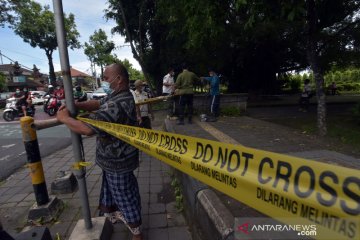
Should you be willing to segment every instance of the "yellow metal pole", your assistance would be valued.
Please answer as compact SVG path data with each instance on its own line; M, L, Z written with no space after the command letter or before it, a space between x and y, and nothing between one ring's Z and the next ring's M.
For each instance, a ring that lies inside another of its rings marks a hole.
M20 122L22 130L23 140L27 156L28 166L30 170L30 173L34 191L36 200L38 206L43 205L49 202L49 198L45 180L43 168L41 161L41 159L37 137L36 130L31 127L34 122L34 118L26 116L20 119Z

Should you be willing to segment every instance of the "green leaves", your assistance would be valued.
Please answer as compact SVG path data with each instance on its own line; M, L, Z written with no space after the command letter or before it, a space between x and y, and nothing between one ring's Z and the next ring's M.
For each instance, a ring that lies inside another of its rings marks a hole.
M88 44L87 41L84 45L84 53L88 56L89 60L99 66L103 69L103 66L107 65L116 61L116 55L112 55L111 52L115 49L115 45L113 41L109 41L107 36L105 32L101 29L97 30L95 30L94 34L90 36Z
M6 86L7 86L7 82L6 77L4 74L5 73L0 72L0 90L3 91L4 91Z
M126 37L127 41L131 39L134 44L136 52L153 79L161 86L161 80L170 65L179 65L184 61L189 63L193 71L199 74L206 74L208 66L214 67L229 79L230 89L235 92L252 90L272 93L277 90L276 76L285 72L305 69L309 66L306 55L307 45L307 10L305 4L310 1L296 0L285 1L241 0L224 0L220 1L206 0L179 0L175 1L165 0L152 1L140 0L109 0L109 7L106 11L106 16L115 20L117 24L112 30ZM355 23L360 7L359 1L351 0L344 1L338 0L330 1L314 1L318 17L316 26L319 30L315 37L318 42L316 50L321 54L321 68L329 67L329 63L345 65L353 62L359 65L360 23Z
M33 47L38 47L45 50L45 52L49 61L49 67L50 77L53 83L55 81L55 77L52 59L52 53L57 47L56 31L55 26L54 14L49 9L49 5L42 6L37 2L30 0L23 0L20 5L18 3L14 9L18 17L12 24L12 27L17 35L19 35L24 41L28 43ZM81 47L78 39L80 35L76 29L75 19L73 14L70 14L68 18L65 14L64 19L67 39L67 45L72 49Z

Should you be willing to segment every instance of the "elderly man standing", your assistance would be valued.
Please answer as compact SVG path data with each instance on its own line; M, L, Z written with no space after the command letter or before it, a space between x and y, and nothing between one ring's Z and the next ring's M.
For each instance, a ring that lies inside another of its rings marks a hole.
M114 223L119 220L123 221L132 233L134 239L143 239L140 229L141 221L141 203L137 179L132 172L139 166L139 151L134 147L126 143L91 125L82 122L71 117L65 106L61 106L57 114L57 119L69 127L73 131L79 134L88 135L97 134L96 149L96 162L103 171L103 176L99 204L100 211ZM104 80L101 85L108 96L101 100L93 100L85 102L77 102L76 107L81 110L94 111L89 118L100 121L103 121L133 126L137 124L135 105L133 97L129 90L129 82L128 73L124 66L120 64L114 64L107 66L104 72Z
M175 86L176 90L174 94L179 95L179 119L177 123L179 125L184 125L185 107L187 108L188 123L190 124L192 123L193 105L193 97L194 93L193 90L193 86L194 82L200 81L199 77L198 77L192 72L188 70L188 66L184 63L182 67L183 71L179 74L176 80Z
M141 104L141 105L137 107L137 117L139 124L140 127L144 128L151 129L151 121L154 120L154 113L153 115L151 104ZM135 86L135 91L133 92L135 103L140 103L145 101L150 98L148 93L144 91L144 83L140 80L136 80L134 84Z

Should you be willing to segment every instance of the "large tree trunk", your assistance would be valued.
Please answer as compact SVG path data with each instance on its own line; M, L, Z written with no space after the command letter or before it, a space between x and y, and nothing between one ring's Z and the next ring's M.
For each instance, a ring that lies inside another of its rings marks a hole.
M104 71L103 64L100 64L101 71L100 80L104 79L103 78L103 75ZM100 87L100 83L99 81L99 85Z
M327 132L326 119L326 96L324 93L324 79L322 71L319 69L318 64L317 54L315 50L314 49L314 43L309 43L308 46L307 53L308 60L313 72L316 85L317 107L317 125L319 133L321 136L325 136ZM312 47L310 46L309 45L312 45Z
M154 88L151 83L150 80L150 75L147 69L143 60L143 56L142 51L143 47L142 46L141 38L140 37L139 48L137 50L133 43L133 38L130 33L128 26L126 17L122 1L118 1L118 2L120 9L125 28L126 36L130 44L133 55L134 58L138 61L141 68L144 76L150 88L150 90L153 96L155 95L154 92ZM139 31L142 31L141 30L141 25L142 21L141 16L141 12L139 15L139 23L140 27ZM140 11L141 11L143 6L141 6ZM140 36L142 34L139 32Z
M49 76L51 85L56 86L56 75L55 75L53 63L52 58L52 51L48 50L45 50L47 58L48 58L49 70Z
M94 84L96 85L94 86L93 85L93 90L94 88L95 87L96 89L99 88L101 85L100 80L101 79L97 77L96 74L96 70L95 66L96 68L95 64L92 59L90 59L91 65L91 69L92 75L95 80Z
M316 9L316 5L314 0L306 0L307 12L307 28L308 32L307 39L307 55L308 61L313 71L314 76L316 84L317 108L317 125L320 136L325 136L327 132L326 121L326 101L324 91L324 81L323 72L319 65L319 57L317 51L317 47L316 49L317 43L316 36L318 32L318 28L317 27L318 21Z

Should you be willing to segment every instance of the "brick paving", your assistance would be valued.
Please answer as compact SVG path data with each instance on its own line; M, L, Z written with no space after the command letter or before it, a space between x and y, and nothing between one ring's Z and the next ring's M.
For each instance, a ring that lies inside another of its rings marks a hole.
M163 199L163 192L169 188L171 180L171 169L165 164L141 152L140 163L140 167L134 172L138 179L142 205L143 227L145 238L151 240L165 240L172 239L191 240L191 235L183 214L176 209L174 199ZM27 225L26 220L29 209L35 202L35 198L28 169L24 167L13 174L7 179L0 183L0 218L4 228L8 233L14 236ZM78 190L73 193L65 194L57 194L58 198L62 200L65 205L64 209L58 219L53 223L47 224L54 239L58 234L62 240L68 239L78 220L82 218L80 195ZM95 147L96 149L95 137L84 137L83 141L85 156L85 160L93 164L87 168L86 179L90 210L92 217L98 217L98 209L97 209L101 183L101 177L102 171L98 166L94 164L95 158ZM73 156L72 146L69 146L42 159L43 166L49 195L51 194L50 186L60 171L69 171L74 163ZM119 223L114 225L114 231L112 239L131 239L131 235L124 225ZM154 122L154 126L160 128L163 118L157 116L158 119Z

